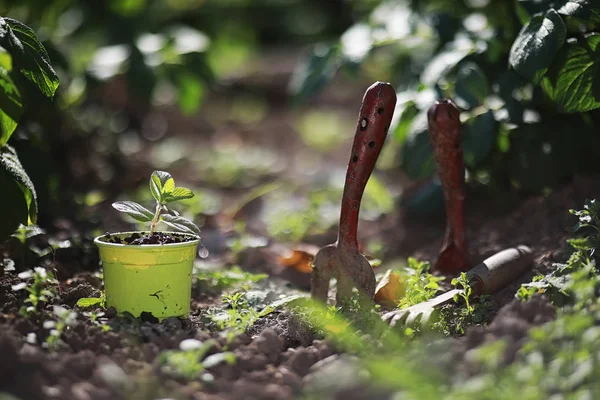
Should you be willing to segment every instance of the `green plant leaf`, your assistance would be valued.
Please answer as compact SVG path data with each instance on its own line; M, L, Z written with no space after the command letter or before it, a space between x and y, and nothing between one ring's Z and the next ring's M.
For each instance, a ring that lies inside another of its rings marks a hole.
M0 45L3 47L12 55L14 64L26 78L36 85L42 94L51 99L59 85L59 80L57 75L50 63L50 59L46 50L37 37L35 33L31 28L20 22L11 18L0 18Z
M8 145L0 148L0 201L3 206L0 210L0 217L2 221L0 224L0 243L7 238L18 228L19 224L28 225L37 223L37 198L35 189L29 177L20 162L14 149Z
M17 87L10 76L8 71L3 67L0 66L0 147L5 145L16 128L23 111L23 105L20 93Z
M414 180L429 177L435 173L435 164L433 156L433 151L430 142L427 125L426 110L422 110L415 118L412 123L405 141L400 151L401 155L401 167L410 179Z
M465 108L472 108L482 104L489 92L489 85L485 74L478 65L472 62L461 63L458 73L455 86L456 100L461 103L464 103Z
M205 83L201 78L194 74L182 70L177 76L176 82L178 90L178 102L181 112L185 115L191 115L198 110L204 99L206 91Z
M153 213L144 207L137 203L130 201L119 201L113 203L112 206L117 210L125 213L138 221L143 222L149 222L153 219L154 215Z
M448 43L443 50L438 53L430 60L421 76L421 83L428 86L432 86L438 82L440 78L444 76L455 67L462 60L467 56L476 50L474 43L463 40L455 40L455 41Z
M189 189L182 187L175 187L172 191L172 192L167 195L163 198L163 202L168 203L180 200L192 198L194 197L194 193Z
M566 39L566 27L561 17L554 9L550 9L543 15L536 15L521 29L511 48L509 56L509 63L512 68L522 76L537 83L545 73Z
M189 233L196 234L200 233L200 229L191 221L181 216L177 216L169 214L165 214L161 216L161 221L179 231Z
M596 0L563 0L558 2L555 6L559 14L576 17L589 22L600 23L600 3Z
M290 90L293 97L293 101L297 104L301 104L305 102L323 88L326 84L332 80L340 66L341 60L340 49L336 46L330 46L319 44L313 50L308 59L295 70L290 83Z
M600 107L600 69L600 34L594 33L583 38L569 39L562 48L542 82L543 89L555 103L558 111L566 113L584 112Z
M83 308L87 308L102 304L103 303L103 299L99 297L100 298L81 298L77 301L76 305L79 307Z
M496 141L498 126L492 110L488 111L473 118L471 118L463 124L461 141L463 148L463 157L466 166L473 169L477 167L490 153L494 148Z
M150 181L150 190L153 196L158 202L162 202L163 197L163 193L165 193L165 187L170 188L174 188L174 181L172 177L168 172L162 171L154 171L151 176ZM167 187L167 182L172 181Z

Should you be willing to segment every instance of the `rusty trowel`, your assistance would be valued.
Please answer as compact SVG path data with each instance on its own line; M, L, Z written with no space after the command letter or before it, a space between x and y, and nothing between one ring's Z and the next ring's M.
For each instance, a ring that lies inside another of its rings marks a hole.
M506 249L493 255L471 269L467 273L472 291L470 296L475 297L480 295L493 293L503 288L523 273L526 268L530 266L533 260L531 249L523 245ZM464 289L453 289L425 302L404 309L392 311L383 315L382 319L389 323L391 327L398 326L412 326L416 325L425 326L430 323L441 306L453 300L455 295L463 293Z

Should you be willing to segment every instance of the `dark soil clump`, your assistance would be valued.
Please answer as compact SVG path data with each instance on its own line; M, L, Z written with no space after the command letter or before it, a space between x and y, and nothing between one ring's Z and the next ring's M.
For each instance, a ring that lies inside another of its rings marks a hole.
M170 232L158 232L141 234L136 232L124 238L121 238L107 233L104 240L109 243L134 245L155 244L164 244L181 243L196 240L196 237Z

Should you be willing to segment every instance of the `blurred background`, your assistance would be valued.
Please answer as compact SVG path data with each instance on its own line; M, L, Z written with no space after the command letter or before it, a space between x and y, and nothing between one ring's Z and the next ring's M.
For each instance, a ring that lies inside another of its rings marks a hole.
M110 0L98 2L79 0L0 0L0 13L31 26L46 47L61 82L53 102L42 96L28 98L29 105L9 143L14 146L38 193L39 224L50 230L85 224L90 235L133 227L109 206L115 200L132 199L150 205L149 176L155 168L171 172L178 184L192 189L197 197L184 202L182 213L191 218L203 229L203 242L213 255L230 248L247 246L257 237L282 243L321 242L334 238L345 169L364 90L375 81L390 81L398 91L398 103L388 139L366 191L360 216L366 221L395 221L398 216L427 219L443 217L443 203L428 140L425 113L435 99L451 96L463 111L463 139L470 191L487 197L486 207L509 208L517 195L545 194L574 175L597 171L597 113L559 114L540 88L508 69L508 53L525 20L548 5L538 1L494 2L487 0L391 0ZM366 244L372 254L379 255L384 245L376 238Z

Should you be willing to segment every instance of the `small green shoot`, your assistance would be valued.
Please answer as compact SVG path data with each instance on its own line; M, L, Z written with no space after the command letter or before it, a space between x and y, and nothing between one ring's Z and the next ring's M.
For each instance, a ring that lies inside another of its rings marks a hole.
M105 305L106 301L104 293L103 293L101 297L81 298L77 301L76 305L81 308L89 308L97 306L104 308L105 308Z
M408 260L408 266L412 273L407 277L406 290L406 294L400 301L398 305L400 309L406 308L428 300L435 296L439 288L438 282L442 281L443 277L436 277L429 273L430 266L429 262L420 261L411 257Z
M150 222L150 233L153 234L156 230L158 223L162 222L171 227L177 230L185 233L197 234L201 231L193 222L183 217L176 212L167 208L167 204L177 201L194 197L194 193L189 189L182 187L176 187L173 177L168 172L160 171L154 171L151 176L150 181L150 190L152 195L156 201L154 213L151 211L139 204L131 201L119 201L112 204L115 209L128 215L138 221L143 222Z
M54 306L53 312L56 317L56 321L48 320L43 323L43 328L50 330L49 335L46 339L46 341L41 345L51 351L56 351L64 344L61 338L63 332L70 327L75 325L77 320L77 313L60 306Z
M268 305L264 307L260 311L256 308L250 305L246 297L246 291L237 291L237 292L223 295L222 300L229 308L210 315L210 319L219 331L223 331L228 343L232 341L236 336L244 332L248 329L260 318L270 314L275 310L275 307Z
M19 311L20 315L27 316L34 314L39 311L42 305L48 303L57 296L58 292L57 290L58 282L55 278L52 272L48 271L44 268L40 267L35 267L34 269L22 272L18 275L19 278L24 279L33 278L33 282L29 286L26 281L12 286L13 291L25 290L30 293Z
M466 273L462 272L460 275L452 280L451 284L456 288L462 289L462 291L454 295L454 299L455 305L450 305L444 306L441 310L441 317L434 325L433 329L441 332L447 335L463 335L467 326L482 324L491 319L493 312L493 307L488 295L479 296L474 302L472 296L472 288Z

